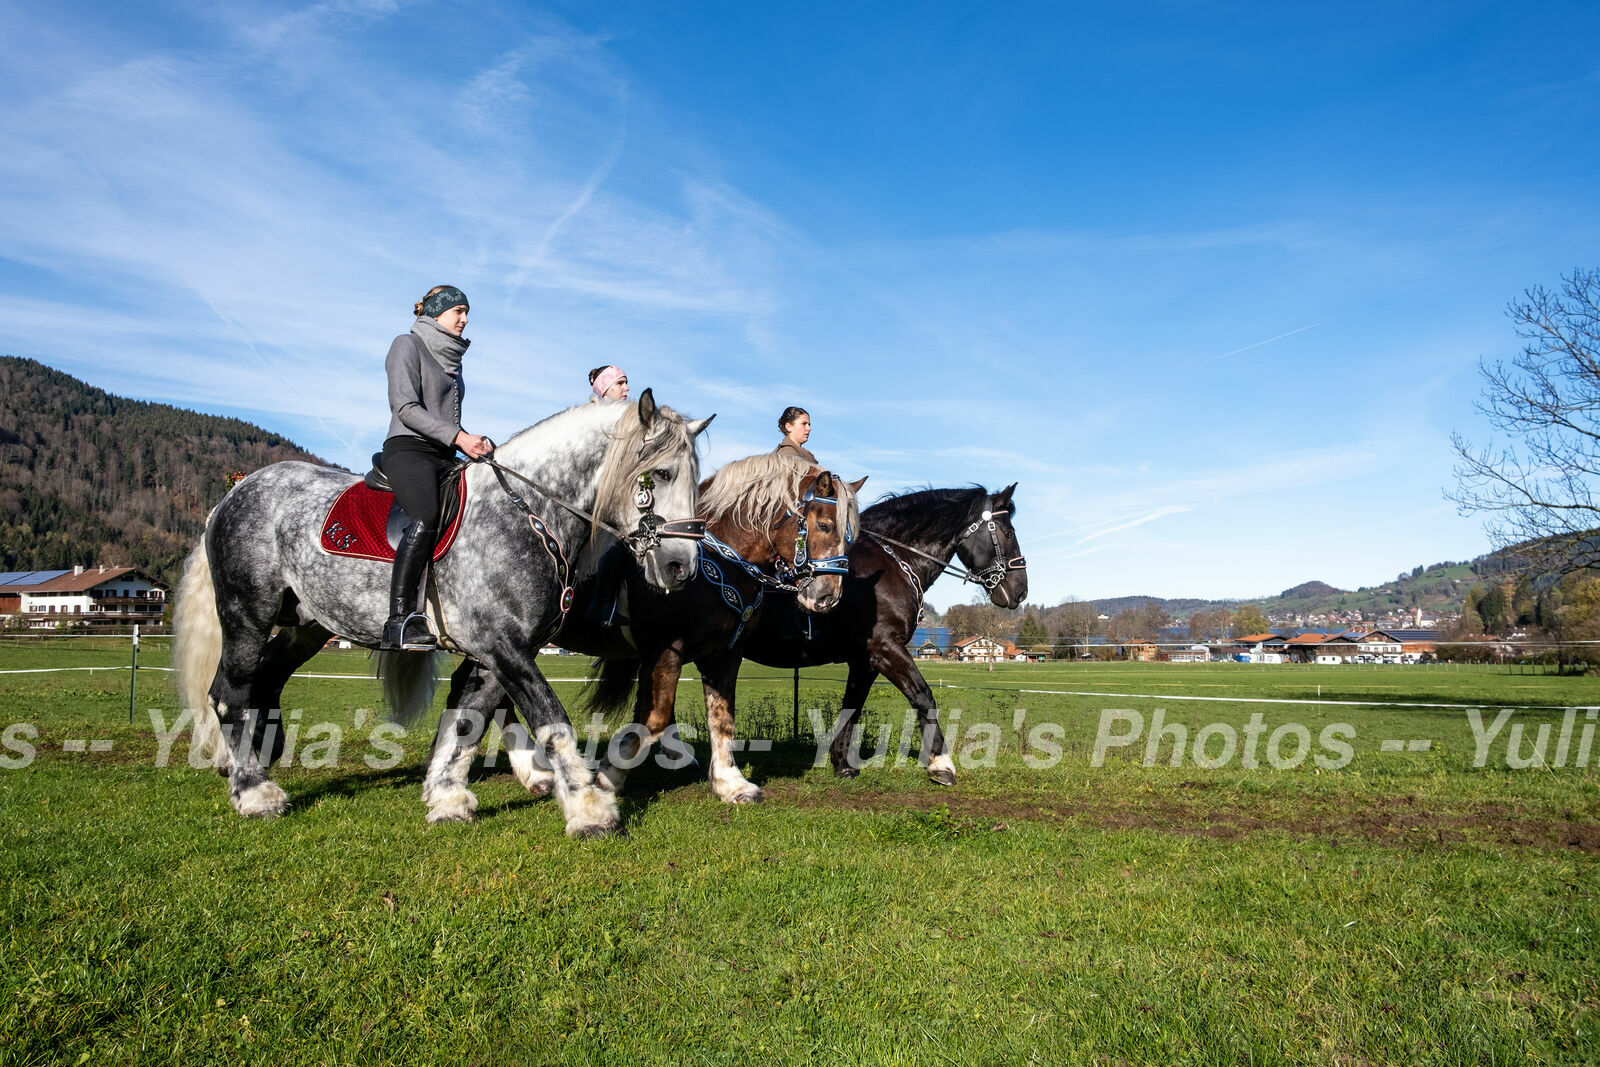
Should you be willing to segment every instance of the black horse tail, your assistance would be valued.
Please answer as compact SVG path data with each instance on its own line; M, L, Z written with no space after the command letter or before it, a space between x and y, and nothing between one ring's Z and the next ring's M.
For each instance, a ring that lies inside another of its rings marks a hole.
M449 660L444 651L425 653L390 650L378 650L371 653L370 660L376 676L382 683L384 700L390 719L408 728L432 708L439 680L438 670Z
M584 706L589 710L609 715L629 708L632 702L640 664L637 658L599 660L591 671L590 678L581 695Z

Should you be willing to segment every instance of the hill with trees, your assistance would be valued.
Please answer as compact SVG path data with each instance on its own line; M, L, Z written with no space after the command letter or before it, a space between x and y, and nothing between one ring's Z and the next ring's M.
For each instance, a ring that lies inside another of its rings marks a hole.
M203 414L173 406L118 397L31 359L0 356L0 571L61 568L82 564L133 565L170 584L177 580L184 555L199 535L208 511L225 494L231 472L247 472L280 460L322 461L285 437L239 419Z

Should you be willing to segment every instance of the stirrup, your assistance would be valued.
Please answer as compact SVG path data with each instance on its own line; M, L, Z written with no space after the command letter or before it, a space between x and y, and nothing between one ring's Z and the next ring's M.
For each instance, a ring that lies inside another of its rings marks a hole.
M384 650L419 651L433 651L437 649L437 638L429 631L426 618L422 613L413 612L404 616L392 616L385 624L380 648Z

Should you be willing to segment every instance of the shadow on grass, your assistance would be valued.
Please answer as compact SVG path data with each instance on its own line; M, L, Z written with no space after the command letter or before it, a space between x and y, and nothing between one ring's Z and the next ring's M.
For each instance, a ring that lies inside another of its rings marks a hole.
M424 767L417 765L380 769L366 769L341 773L336 772L292 781L286 785L292 794L296 808L309 809L330 798L348 798L364 792L386 789L416 788L419 794L424 775Z

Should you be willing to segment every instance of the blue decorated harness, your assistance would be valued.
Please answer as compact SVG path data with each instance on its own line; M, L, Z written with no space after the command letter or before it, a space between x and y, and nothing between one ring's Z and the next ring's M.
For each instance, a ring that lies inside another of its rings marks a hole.
M809 488L796 503L787 508L774 525L791 515L797 516L798 526L792 562L786 561L779 555L774 559L775 578L741 556L739 552L707 531L700 542L699 574L716 589L721 600L739 616L739 623L729 641L730 648L736 644L750 620L763 602L767 589L796 593L818 575L829 574L848 575L849 563L848 554L812 559L808 553L808 532L805 507L812 503L828 504L838 508L838 498L818 496ZM753 597L747 602L741 589L729 580L730 576L724 569L728 564L758 584ZM844 531L846 550L853 544L855 533L847 511L844 521Z

